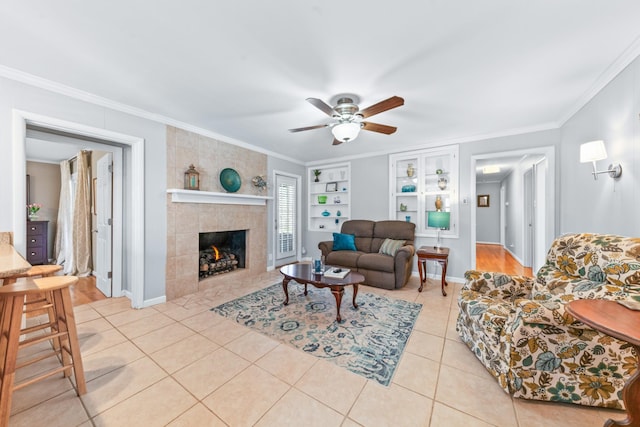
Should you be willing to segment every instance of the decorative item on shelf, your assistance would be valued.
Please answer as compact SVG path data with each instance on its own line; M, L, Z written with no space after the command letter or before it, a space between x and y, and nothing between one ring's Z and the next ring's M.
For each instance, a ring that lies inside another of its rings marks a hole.
M413 165L413 163L409 163L407 167L407 171L406 172L408 177L413 177L415 173L415 169Z
M329 180L333 180L334 176L334 175L331 171L329 174Z
M199 172L195 168L192 163L184 174L184 189L191 190L199 190Z
M403 185L401 189L402 192L415 192L416 190L416 186L414 185Z
M346 175L346 171L342 170L341 169L340 174L341 180L345 180Z
M326 217L330 216L330 212L326 210L324 210L321 214L321 215Z
M340 217L341 216L341 212L339 209L336 213L336 216Z
M339 224L339 219L337 218L336 217L335 222L336 225Z
M37 220L38 216L38 212L42 207L42 205L37 203L32 203L27 205L28 213L28 217L30 221L32 221Z
M319 177L322 172L322 171L318 169L314 169L313 172L315 178L314 182L319 182Z
M333 200L335 204L340 204L341 202L341 200L339 196L335 196Z
M442 169L438 168L440 169L436 169L435 173L438 175L440 175L444 173Z
M400 205L400 211L407 211L407 205L406 205L402 203Z
M267 186L267 182L263 176L255 176L252 180L252 184L260 190L261 192L265 190Z
M325 195L318 195L317 197L319 205L320 204L326 204L327 198L327 196Z
M326 188L325 191L328 192L334 192L338 191L337 182L329 182L326 184Z
M321 223L318 227L321 229L324 229L326 227L322 224Z
M445 190L447 186L448 182L446 178L444 177L440 177L438 180L437 184L440 189L441 190Z
M441 211L442 209L442 200L441 196L437 195L436 198L435 203L436 211Z
M411 222L411 216L405 216L405 221L407 222Z
M345 188L344 186L342 189L343 192L346 192L347 190L346 186Z
M236 170L230 168L226 168L221 171L219 176L221 185L227 192L234 193L240 189L241 185L241 180L240 176Z

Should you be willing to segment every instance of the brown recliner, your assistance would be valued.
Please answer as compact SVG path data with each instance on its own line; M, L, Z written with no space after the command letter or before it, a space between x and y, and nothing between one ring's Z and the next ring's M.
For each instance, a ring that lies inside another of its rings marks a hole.
M415 250L414 244L415 234L415 224L409 222L389 220L382 221L360 220L350 220L343 223L341 233L355 235L355 241L356 251L346 250L333 251L333 241L321 241L318 246L325 258L326 264L346 267L365 275L365 284L386 289L398 289L403 287L408 281L411 275ZM392 256L378 252L386 238L396 240L405 240L404 245Z

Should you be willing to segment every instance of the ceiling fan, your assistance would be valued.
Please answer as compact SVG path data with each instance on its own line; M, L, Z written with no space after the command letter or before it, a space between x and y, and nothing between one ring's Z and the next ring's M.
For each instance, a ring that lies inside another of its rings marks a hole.
M334 138L333 145L337 145L345 142L352 141L358 136L360 129L386 134L388 135L394 133L397 129L396 127L363 121L366 118L403 105L405 100L399 96L394 96L370 106L362 110L360 110L357 104L358 100L356 96L348 94L346 95L339 95L335 106L332 107L320 99L314 98L306 98L307 101L334 119L335 121L330 123L293 129L289 129L290 132L297 132L327 127L331 128Z

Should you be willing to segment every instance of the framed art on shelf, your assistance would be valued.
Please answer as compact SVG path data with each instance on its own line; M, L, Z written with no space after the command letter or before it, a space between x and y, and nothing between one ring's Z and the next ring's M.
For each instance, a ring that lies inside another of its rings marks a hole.
M326 192L336 192L338 187L337 182L328 182L326 185Z

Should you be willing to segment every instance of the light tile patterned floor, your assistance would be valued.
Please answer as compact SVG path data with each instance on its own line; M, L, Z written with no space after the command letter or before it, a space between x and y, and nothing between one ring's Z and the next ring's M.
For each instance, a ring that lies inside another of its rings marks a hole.
M624 412L513 399L502 391L494 380L458 338L455 331L456 299L461 284L450 283L449 296L442 297L437 281L431 281L422 293L417 293L418 279L414 277L403 290L387 291L362 286L360 292L372 292L422 303L423 308L390 387L385 387L268 338L208 311L212 307L242 295L270 285L280 280L279 272L269 272L250 283L227 283L207 291L164 304L134 311L125 298L103 300L75 308L87 381L88 393L78 399L67 379L56 377L14 393L10 426L252 426L417 426L450 427L490 426L521 427L548 426L579 427L602 426L607 418L624 419ZM24 377L35 373L31 370L19 373ZM342 317L348 317L346 305Z

